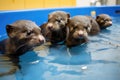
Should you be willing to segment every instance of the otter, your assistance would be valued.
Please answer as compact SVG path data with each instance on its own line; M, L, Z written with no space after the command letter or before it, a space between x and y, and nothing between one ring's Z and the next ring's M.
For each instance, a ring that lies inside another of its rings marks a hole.
M67 32L66 43L67 47L73 47L79 45L83 43L86 43L88 40L88 34L86 29L85 26L88 27L86 24L82 23L81 22L79 17L77 16L75 16L70 19L69 20L67 26Z
M101 14L96 17L96 21L99 25L101 30L104 29L108 28L108 27L112 26L112 21L111 17L107 14Z
M20 68L19 63L19 56L23 55L26 52L33 49L35 46L42 45L44 42L45 44L45 39L42 34L41 31L41 29L33 22L29 20L19 20L17 21L12 24L10 24L6 25L6 30L8 37L7 39L0 41L0 50L2 53L2 55L0 57L4 60L2 61L6 61L3 59L7 58L7 61L10 62L11 62L11 66L13 66L13 68L9 71L4 73L0 73L0 76L7 75L15 72L17 68Z
M62 11L53 11L55 12L51 12L48 16L48 21L40 26L41 30L42 30L42 34L45 36L46 40L51 42L53 44L60 44L60 42L64 42L66 38L66 25L68 21L69 17L70 19L70 14L66 12Z

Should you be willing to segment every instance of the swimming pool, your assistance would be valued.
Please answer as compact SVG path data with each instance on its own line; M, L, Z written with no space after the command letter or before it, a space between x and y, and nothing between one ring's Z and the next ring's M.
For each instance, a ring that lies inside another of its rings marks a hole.
M65 45L62 45L54 47L50 47L46 46L40 47L40 46L35 48L34 51L27 52L27 53L21 56L20 55L20 60L21 70L18 70L15 74L7 76L1 77L0 76L0 80L120 80L120 37L120 17L112 17L113 21L113 25L107 29L106 30L102 30L99 35L93 36L94 37L89 37L90 41L86 44L85 44L70 48L69 50L70 54L69 54ZM4 69L2 66L0 69L0 71ZM6 36L2 37L5 38Z

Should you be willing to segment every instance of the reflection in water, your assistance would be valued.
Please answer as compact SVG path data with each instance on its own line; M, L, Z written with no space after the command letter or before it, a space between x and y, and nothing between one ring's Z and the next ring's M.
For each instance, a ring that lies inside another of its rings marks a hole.
M91 57L89 53L87 52L86 47L87 46L85 43L85 45L74 47L73 46L70 50L69 48L69 52L71 55L70 57L67 51L67 49L64 45L61 49L61 47L59 48L50 48L50 52L53 56L53 54L56 55L54 60L49 61L52 63L57 63L67 65L67 64L72 65L76 65L87 64L91 61Z
M53 80L48 78L51 77L52 79L52 76L58 78L62 78L60 77L64 74L65 75L71 76L70 75L80 76L79 75L83 74L84 71L83 71L86 66L90 63L91 59L91 57L89 53L85 50L87 45L85 43L85 45L74 47L70 49L70 52L72 56L70 57L67 52L67 49L65 45L53 47L46 47L45 50L37 51L33 53L32 51L30 54L30 52L26 54L21 57L21 67L22 67L21 71L23 78L23 80L29 80L31 79L30 75L34 76L32 77L37 77L37 79L35 80L47 80L45 79ZM31 63L36 61L39 60L39 62L35 63ZM47 55L44 56L42 55L43 53ZM32 57L32 58L29 57L33 56Z
M10 57L4 55L0 55L0 80L9 80L11 78L13 80L15 80L15 75L14 74L17 70L19 66L18 64L13 63L13 61L11 61ZM8 77L5 77L6 74ZM16 60L16 58L13 59ZM12 76L9 76L10 75Z

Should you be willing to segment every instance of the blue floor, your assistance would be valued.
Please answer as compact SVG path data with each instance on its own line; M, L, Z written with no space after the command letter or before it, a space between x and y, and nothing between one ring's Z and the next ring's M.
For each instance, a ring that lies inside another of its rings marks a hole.
M18 70L15 74L7 76L1 77L0 80L120 80L120 22L120 17L112 17L113 21L113 25L106 30L101 31L101 32L99 35L91 37L89 37L90 39L89 43L78 46L72 48L67 51L67 49L65 45L49 48L47 46L39 47L35 48L34 51L28 52L20 57L20 60L21 70ZM0 69L1 70L3 70L2 66Z

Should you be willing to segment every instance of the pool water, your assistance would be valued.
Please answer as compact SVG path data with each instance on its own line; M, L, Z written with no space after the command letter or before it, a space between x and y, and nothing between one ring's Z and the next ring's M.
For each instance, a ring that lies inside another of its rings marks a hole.
M0 80L120 80L120 22L120 17L112 17L113 21L113 25L105 30L102 30L100 34L92 37L88 37L90 38L90 41L86 44L80 45L72 48L68 50L65 45L55 46L56 47L40 46L35 48L34 51L30 51L20 57L20 61L21 69L19 70L14 74L8 76L0 77ZM2 66L1 68L0 66L0 71L3 70Z

